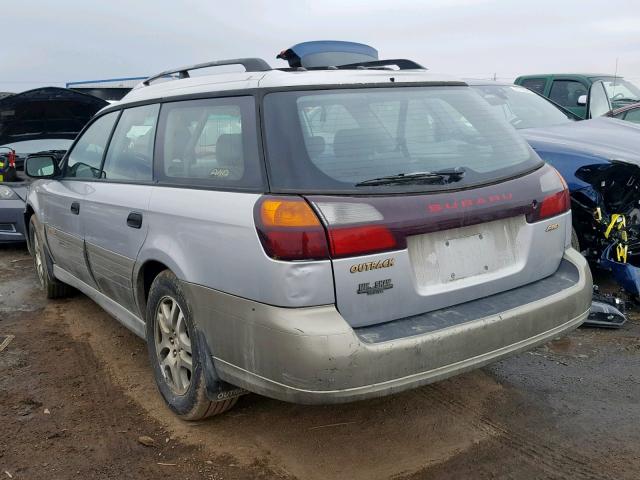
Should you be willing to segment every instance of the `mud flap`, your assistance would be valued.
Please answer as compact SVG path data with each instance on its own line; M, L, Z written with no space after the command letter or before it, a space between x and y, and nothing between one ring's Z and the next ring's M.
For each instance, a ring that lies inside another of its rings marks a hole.
M196 329L196 336L198 344L198 349L201 355L201 361L205 377L207 396L211 401L221 401L246 394L248 391L230 384L220 379L213 364L212 355L204 334L198 329Z
M622 288L630 294L636 296L640 296L640 268L637 267L628 263L624 263L614 260L616 243L614 243L605 248L600 259L600 266L610 271L617 282Z

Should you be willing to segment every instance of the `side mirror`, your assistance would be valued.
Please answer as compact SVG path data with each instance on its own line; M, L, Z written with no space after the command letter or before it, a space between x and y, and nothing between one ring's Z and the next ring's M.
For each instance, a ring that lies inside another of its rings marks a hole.
M24 170L27 176L33 178L53 178L60 174L60 170L56 158L51 155L46 155L37 154L33 155L29 155L25 160Z
M580 106L586 106L587 104L588 99L587 95L581 95L578 97L577 104Z

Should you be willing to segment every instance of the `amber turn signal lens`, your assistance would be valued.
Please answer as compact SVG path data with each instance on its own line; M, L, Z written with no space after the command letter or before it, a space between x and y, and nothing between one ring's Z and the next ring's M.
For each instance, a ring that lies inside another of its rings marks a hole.
M281 199L267 199L262 202L261 207L261 217L263 225L269 227L302 227L321 226L320 222L311 208L304 200L300 199L285 200Z

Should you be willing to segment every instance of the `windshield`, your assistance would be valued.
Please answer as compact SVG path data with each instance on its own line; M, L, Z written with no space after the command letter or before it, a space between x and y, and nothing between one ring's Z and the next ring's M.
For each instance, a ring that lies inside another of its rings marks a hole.
M9 143L1 146L11 148L15 151L17 155L22 156L47 150L67 150L74 140L67 139L39 139L35 140L29 140Z
M570 123L573 119L570 115L535 93L524 87L509 85L484 85L472 87L492 106L493 110L503 117L517 129L540 128Z
M339 89L320 91L295 91L272 93L265 96L264 105L268 163L272 190L292 192L339 192L368 193L421 191L462 187L507 177L536 167L540 162L527 145L503 120L494 115L484 101L465 86L445 87L410 87ZM401 174L406 178L390 182L366 181ZM434 175L428 172L440 172L459 168L465 175Z
M595 78L592 80L602 80L604 86L611 101L614 102L631 102L640 101L640 89L630 82L620 78L611 77L607 78Z

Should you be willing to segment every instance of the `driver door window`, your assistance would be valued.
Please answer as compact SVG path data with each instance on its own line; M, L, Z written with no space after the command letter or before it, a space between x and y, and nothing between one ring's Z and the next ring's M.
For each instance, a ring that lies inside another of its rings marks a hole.
M84 178L95 179L100 178L100 169L105 149L110 135L119 114L120 113L116 111L105 115L98 119L88 128L77 142L70 153L67 162L65 173L65 178Z
M587 88L578 81L568 80L554 80L549 96L552 101L564 107L568 108L579 107L578 101L579 97L587 94Z

